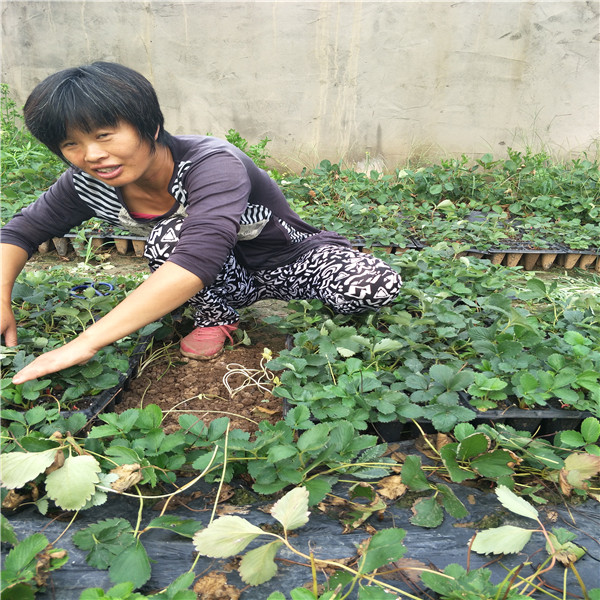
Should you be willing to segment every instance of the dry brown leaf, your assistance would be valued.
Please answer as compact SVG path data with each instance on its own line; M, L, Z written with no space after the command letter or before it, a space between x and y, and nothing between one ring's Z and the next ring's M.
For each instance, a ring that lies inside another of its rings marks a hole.
M273 415L279 412L279 409L269 409L263 406L258 406L253 410L256 412L261 412L269 415Z
M45 475L49 475L52 472L60 468L64 465L65 460L65 456L62 450L60 448L56 454L53 463L45 470Z
M382 496L391 500L394 500L404 495L407 490L407 486L402 483L401 475L393 475L383 478L378 484L378 493Z
M228 484L223 484L220 491L219 496L218 503L224 502L234 496L235 492L234 488Z
M549 521L553 523L556 523L558 519L558 512L554 510L549 510L546 512L546 516Z
M568 472L563 467L559 474L559 482L560 488L562 492L566 497L570 496L573 489L573 486L569 484L567 480Z
M30 496L27 494L20 494L15 491L16 490L10 489L2 502L2 507L9 510L14 510L23 503L30 500Z
M443 433L438 433L436 437L436 441L435 446L438 451L443 447L448 444L453 442L452 438L448 435Z
M474 496L475 495L470 494L467 496L467 500L470 505L474 505L476 504L476 500Z
M141 465L137 463L130 464L120 465L109 472L117 475L118 479L111 483L111 488L118 492L122 492L134 485L140 482L142 478Z
M415 442L415 446L417 450L429 458L435 460L439 458L432 448L432 444L430 436L425 437L421 435Z
M407 579L416 584L420 583L420 576L423 570L430 568L424 563L416 559L402 558L381 568L378 573L383 579L400 580L405 580Z
M404 463L406 459L407 454L400 452L393 452L390 456L391 458L400 464Z
M197 594L199 600L239 600L241 594L241 590L227 583L226 577L224 573L213 572L197 580L192 590Z
M220 516L235 514L247 514L250 512L248 508L245 508L240 506L228 505L223 505L217 509L217 514Z

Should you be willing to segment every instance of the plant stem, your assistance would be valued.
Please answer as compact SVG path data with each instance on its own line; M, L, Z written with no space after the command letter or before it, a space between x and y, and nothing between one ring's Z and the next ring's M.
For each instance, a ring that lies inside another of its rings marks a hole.
M209 524L213 522L219 500L226 473L227 463L228 442L229 428L229 422L227 428L225 432L224 453L222 474L219 483L212 512L210 517Z

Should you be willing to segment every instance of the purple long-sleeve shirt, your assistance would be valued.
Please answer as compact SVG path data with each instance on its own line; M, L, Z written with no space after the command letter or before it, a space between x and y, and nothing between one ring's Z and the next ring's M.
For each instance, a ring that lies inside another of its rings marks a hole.
M335 233L316 229L302 220L290 207L281 190L265 171L257 167L249 157L228 142L205 136L173 136L170 146L174 161L174 170L168 189L176 201L172 209L163 215L150 219L137 219L128 211L119 188L112 187L75 168L70 168L45 193L15 216L0 232L1 242L19 246L32 255L40 244L53 237L62 236L93 216L136 233L148 233L157 222L177 214L185 214L178 244L168 260L197 275L206 287L213 282L232 249L240 263L252 270L274 268L291 262L310 249L325 244L350 246L347 240Z

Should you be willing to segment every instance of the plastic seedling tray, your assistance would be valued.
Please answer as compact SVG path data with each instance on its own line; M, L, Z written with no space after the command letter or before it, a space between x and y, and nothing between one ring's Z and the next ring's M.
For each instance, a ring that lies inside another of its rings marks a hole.
M86 423L82 430L89 425L100 413L113 410L115 406L122 398L123 391L126 390L129 383L135 376L147 349L152 340L152 335L142 338L132 353L129 358L129 366L127 372L120 374L119 381L115 386L100 393L94 396L86 396L77 402L78 406L77 410L69 410L61 411L61 415L67 418L75 413L81 413L85 415L86 419ZM70 432L74 434L78 432Z

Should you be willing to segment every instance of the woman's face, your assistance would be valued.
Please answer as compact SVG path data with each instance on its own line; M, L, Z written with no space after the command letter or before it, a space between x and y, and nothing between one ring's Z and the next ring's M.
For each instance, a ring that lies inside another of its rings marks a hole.
M60 149L64 157L72 164L93 177L114 187L118 187L142 181L151 176L156 154L151 151L151 146L148 141L141 139L136 129L130 124L126 122L120 122L117 126L94 129L90 133L76 129L68 129L67 138L60 144Z

